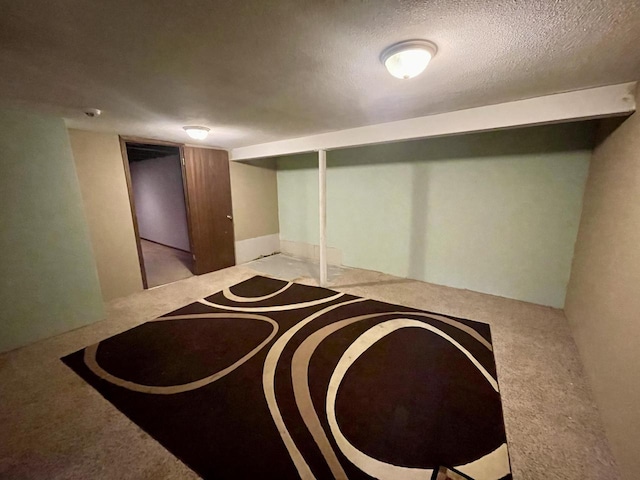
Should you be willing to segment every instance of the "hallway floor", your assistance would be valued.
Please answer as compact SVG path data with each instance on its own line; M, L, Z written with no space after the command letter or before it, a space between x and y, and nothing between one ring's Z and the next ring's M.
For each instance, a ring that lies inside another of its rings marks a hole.
M141 239L141 243L148 286L150 288L170 283L193 276L192 270L193 266L193 261L191 253L176 249L143 239Z
M161 315L267 270L270 276L294 277L298 283L317 285L316 279L308 274L300 276L300 260L277 255L258 261L187 279L115 300L107 304L107 318L103 321L0 355L0 477L28 479L47 478L85 478L174 479L198 478L195 474L119 411L59 360L63 356ZM561 310L479 293L440 286L366 270L342 268L331 272L330 288L342 292L488 323L491 327L513 475L516 480L615 480L619 477L565 317ZM317 267L309 263L306 270L313 273Z

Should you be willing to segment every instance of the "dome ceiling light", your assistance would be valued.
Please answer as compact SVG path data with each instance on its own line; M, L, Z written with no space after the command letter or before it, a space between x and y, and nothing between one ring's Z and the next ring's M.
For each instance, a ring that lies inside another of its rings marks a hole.
M432 58L436 55L437 49L435 44L426 40L409 40L394 44L386 48L380 55L380 59L392 76L401 79L407 79L415 77L424 71Z
M201 126L185 126L183 128L190 137L197 140L202 140L206 138L210 130L209 128Z

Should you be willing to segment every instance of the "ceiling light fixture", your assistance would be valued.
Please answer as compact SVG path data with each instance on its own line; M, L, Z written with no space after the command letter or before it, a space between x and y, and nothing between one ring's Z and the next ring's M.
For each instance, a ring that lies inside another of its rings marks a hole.
M397 78L404 79L412 78L423 72L437 51L437 47L434 43L424 40L410 40L394 44L385 49L381 54L380 59L391 75Z
M85 110L84 109L84 113L87 117L91 118L94 118L100 116L102 112L100 109L94 108L89 108Z
M197 140L202 140L206 138L210 130L209 128L200 126L185 126L183 128L190 137Z

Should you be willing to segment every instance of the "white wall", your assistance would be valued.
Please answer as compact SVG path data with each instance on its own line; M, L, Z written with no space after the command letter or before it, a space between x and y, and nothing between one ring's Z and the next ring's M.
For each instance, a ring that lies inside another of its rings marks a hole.
M149 240L186 251L190 250L181 167L178 155L170 156L134 162L130 163L132 187L140 237Z
M589 122L508 130L332 151L328 152L328 246L341 251L343 264L392 274L562 308L564 302L593 140L594 124ZM317 199L317 154L281 158L278 163L278 187L281 245L291 243L318 244Z

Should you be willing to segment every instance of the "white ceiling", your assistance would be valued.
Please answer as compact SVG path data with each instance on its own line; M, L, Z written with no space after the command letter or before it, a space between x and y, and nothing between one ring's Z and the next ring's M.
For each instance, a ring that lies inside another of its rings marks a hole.
M210 126L212 133L203 144L230 148L362 126L561 92L640 79L640 0L501 0L493 1L417 0L395 1L371 0L199 0L0 0L0 99L6 104L28 107L65 117L69 126L192 143L180 127L192 124ZM424 75L404 81L391 77L377 59L382 49L396 41L420 37L437 43L439 51ZM97 107L105 112L97 119L83 118L83 107Z

